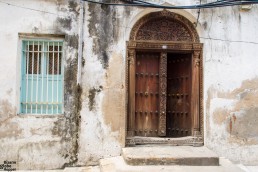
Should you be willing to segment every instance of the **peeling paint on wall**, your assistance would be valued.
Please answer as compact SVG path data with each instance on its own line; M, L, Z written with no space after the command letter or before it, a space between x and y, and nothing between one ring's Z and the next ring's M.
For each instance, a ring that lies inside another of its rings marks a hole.
M239 146L237 150L238 154L241 154L241 151L244 151L244 147L248 146L256 146L258 143L258 129L257 125L258 117L257 115L258 111L258 78L254 78L252 79L243 81L240 87L228 92L219 91L213 88L209 88L209 94L208 98L206 102L207 108L207 113L211 112L209 117L206 119L208 138L214 142L216 142L210 145L218 144L221 147L228 145L237 145ZM250 159L241 159L242 162L249 163ZM218 150L218 148L213 146L213 149ZM217 107L218 103L223 103ZM253 149L252 151L258 151ZM233 162L235 160L232 158Z

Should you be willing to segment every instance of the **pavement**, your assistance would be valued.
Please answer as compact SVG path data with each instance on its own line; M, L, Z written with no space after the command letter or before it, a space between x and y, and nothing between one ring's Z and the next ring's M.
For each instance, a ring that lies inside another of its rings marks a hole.
M213 152L206 147L178 146L174 147L168 146L154 146L148 147L133 147L123 148L121 156L113 157L109 158L101 159L98 166L74 167L68 167L64 169L50 170L30 170L36 172L258 172L258 166L246 166L242 164L234 164L229 160L223 157L219 157ZM18 171L21 172L27 172L29 171L23 170Z
M165 172L169 171L178 172L236 172L240 171L245 172L258 172L258 166L247 166L240 164L233 164L234 168L233 166L232 168L232 164L227 164L228 162L224 163L224 167L219 166L165 166L139 166L135 167L129 166L123 163L121 159L122 158L114 157L112 160L117 161L118 165L120 163L119 167L114 167L118 169L114 169L113 165L108 163L106 159L104 164L104 162L99 166L76 167L69 167L64 169L56 170L31 170L31 171L36 172L118 172L122 171L135 172ZM224 158L220 158L220 163L223 161L228 161ZM25 170L21 170L17 172L31 172Z

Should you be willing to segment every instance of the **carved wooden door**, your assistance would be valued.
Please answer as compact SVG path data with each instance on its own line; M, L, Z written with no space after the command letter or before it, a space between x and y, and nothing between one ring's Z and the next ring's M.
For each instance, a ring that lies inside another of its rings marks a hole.
M176 137L182 137L191 135L192 126L191 107L191 54L175 54L143 52L136 52L135 71L135 136L155 137L157 136Z
M167 73L167 121L166 119L167 125L167 129L166 127L168 137L180 137L187 136L191 135L191 113L190 115L191 107L191 54L168 54Z
M138 52L136 54L135 83L135 135L140 136L158 136L159 111L159 69L160 53L154 53Z

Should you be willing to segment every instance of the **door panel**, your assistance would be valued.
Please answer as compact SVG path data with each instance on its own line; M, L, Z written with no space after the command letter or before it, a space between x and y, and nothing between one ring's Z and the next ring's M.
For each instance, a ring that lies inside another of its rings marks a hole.
M180 137L187 136L191 135L191 116L190 112L191 104L190 98L191 94L191 54L168 54L167 73L167 129L166 127L168 137Z
M140 136L148 136L146 137L154 136L158 136L159 109L159 59L160 53L155 53L138 52L136 55L135 84L135 135Z
M136 52L135 73L135 136L155 137L160 136L159 129L161 101L160 93L161 77L160 68L162 67L161 62L160 53L140 52ZM190 109L191 107L191 54L167 54L166 59L166 72L164 72L166 80L166 89L161 92L166 92L165 108L166 116L163 120L166 120L165 125L165 131L164 136L171 137L182 137L191 135L192 122Z

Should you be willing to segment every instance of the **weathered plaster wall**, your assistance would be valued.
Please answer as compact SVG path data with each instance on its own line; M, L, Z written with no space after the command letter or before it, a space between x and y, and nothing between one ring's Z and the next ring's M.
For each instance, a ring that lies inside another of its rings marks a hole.
M255 15L258 9L256 5L249 11L242 11L237 7L232 7L201 10L199 21L197 28L202 43L204 43L204 50L203 54L204 62L204 116L205 138L205 145L217 152L220 156L224 156L234 161L246 164L257 164L257 134L257 127L255 123L257 119L256 110L255 86L257 75L257 45L251 42L257 42L257 18ZM115 152L103 143L101 139L108 141L115 132L111 129L119 124L121 127L114 131L120 131L125 128L120 122L121 119L125 119L126 110L122 111L123 102L115 99L110 100L113 97L119 98L120 94L114 91L106 93L107 88L106 84L113 82L122 77L117 83L118 86L113 89L122 91L122 101L126 97L123 86L125 78L117 73L125 71L125 46L124 42L128 40L131 28L138 19L148 13L157 10L151 9L129 8L125 9L121 7L113 8L90 5L89 14L87 23L89 27L89 31L86 37L89 45L85 45L85 52L90 55L86 57L86 64L84 74L84 80L95 81L85 84L86 91L83 95L90 97L84 101L85 113L93 113L86 105L92 105L91 99L91 95L95 96L97 111L96 115L89 116L84 118L88 130L92 129L89 125L95 125L94 127L98 133L102 130L92 121L98 119L102 125L108 125L111 134L106 137L106 134L100 138L95 137L96 142L90 139L84 141L89 143L84 147L80 147L86 152L91 152L82 156L90 159L91 155L101 158L103 154L113 156L119 153L119 151ZM185 16L194 23L198 15L197 10L170 10ZM199 1L171 1L166 2L175 5L182 5L199 3ZM111 64L116 61L116 65L112 67L116 74L110 75ZM108 117L111 122L112 117L118 119L109 125L106 119ZM117 62L117 55L121 53L120 59L121 63ZM92 10L98 11L102 11L92 16ZM112 105L122 110L114 111ZM104 105L113 111L105 111ZM112 144L120 140L115 138L115 141L109 141ZM101 147L96 147L94 143L100 143ZM105 49L108 58L102 53ZM90 90L96 90L95 94L90 93ZM112 26L106 25L110 23L112 18ZM92 25L92 19L96 22ZM123 15L123 19L118 18ZM104 98L108 95L109 98Z
M86 7L84 27L84 52L85 64L83 69L82 84L83 91L82 96L81 126L79 160L80 164L97 164L100 158L120 155L121 149L124 145L125 137L125 116L126 112L125 97L125 68L126 40L124 36L125 27L119 27L127 24L130 11L123 8L120 8L90 4L84 6Z
M257 122L258 118L257 103L257 90L258 92L257 77L258 73L257 66L258 62L257 58L258 54L257 50L258 45L251 42L257 42L258 36L256 31L258 28L257 6L255 6L249 11L240 11L238 7L209 10L204 10L201 16L201 23L204 30L202 37L220 39L224 40L213 40L201 39L204 44L204 100L205 111L204 113L206 118L205 123L206 127L205 138L205 144L216 152L221 156L224 156L234 161L240 162L245 164L254 165L258 165L258 143Z
M80 97L81 89L77 87L76 82L78 35L78 3L75 1L49 1L45 0L37 1L29 0L19 1L9 0L10 5L0 3L0 19L1 23L0 32L0 48L1 46L0 57L1 61L0 68L0 140L0 165L6 160L18 162L14 168L21 169L53 169L71 165L77 162L78 141L80 101ZM64 95L65 99L64 106L65 113L61 115L17 115L18 111L20 79L20 41L18 33L49 34L60 34L64 35L65 45L65 76Z
M2 151L0 155L0 162L6 160L14 160L18 162L18 169L52 169L75 165L92 165L97 164L100 158L120 155L121 149L125 145L126 114L126 42L129 38L130 31L136 21L146 14L158 10L152 9L115 7L90 4L84 4L85 9L83 23L83 63L81 88L76 85L79 9L78 2L65 0L50 1L44 0L39 1L27 0L20 2L12 0L8 3L40 10L36 11L0 4L0 21L5 24L0 26L0 58L4 63L0 63L0 146ZM204 105L205 145L217 152L220 156L224 156L232 160L248 164L258 164L257 129L256 125L258 108L256 104L258 64L257 57L257 45L249 42L257 42L258 35L256 31L258 26L257 6L254 6L250 11L242 12L236 7L201 10L197 31L204 46L203 56L204 60ZM53 34L64 34L66 43L65 58L65 114L58 116L46 116L16 115L19 98L19 41L18 32ZM186 17L192 22L196 22L197 10L171 10ZM199 1L167 0L171 5L186 5L199 3ZM248 41L246 42L231 42L225 40ZM39 11L48 11L51 13L44 13Z

